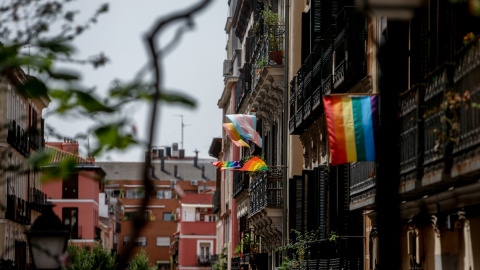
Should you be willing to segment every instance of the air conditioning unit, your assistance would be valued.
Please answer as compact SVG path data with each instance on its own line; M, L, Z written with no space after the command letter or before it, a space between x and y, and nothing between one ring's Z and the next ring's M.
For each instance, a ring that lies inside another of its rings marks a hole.
M198 181L196 180L192 180L191 183L192 186L198 186Z
M233 74L233 64L232 60L224 60L223 71L223 75L225 76L229 76Z

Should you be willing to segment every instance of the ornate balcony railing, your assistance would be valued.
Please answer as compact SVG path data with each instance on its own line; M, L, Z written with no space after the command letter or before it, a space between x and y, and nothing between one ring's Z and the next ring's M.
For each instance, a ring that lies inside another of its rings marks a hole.
M261 73L264 67L283 67L284 59L284 43L285 27L282 25L273 25L267 26L266 24L265 28L264 33L260 38L260 43L258 44L254 54L251 75L252 73L252 89L254 89L260 79Z
M249 186L249 176L243 171L233 171L233 197L235 198L245 190L248 190Z
M30 134L29 137L29 141L30 147L36 150L44 148L45 144L45 141L43 137L39 134Z
M43 207L45 204L47 200L47 195L40 190L37 189L32 187L31 189L30 187L30 199L29 197L30 208L32 209L40 212L43 211Z
M235 257L231 259L231 269L234 270L240 270L241 268L240 261L240 257Z
M296 82L296 110L295 123L295 127L300 130L302 126L303 128L303 123L304 103L305 99L304 92L304 73L303 64L302 67L297 71Z
M245 63L243 67L242 72L240 75L235 88L235 112L238 113L238 111L245 97L250 91L250 85L251 81L250 76L251 76L250 65L249 63Z
M455 155L478 146L480 143L480 111L478 108L474 109L471 104L480 104L480 88L477 87L479 79L478 77L478 73L480 69L480 44L476 41L470 44L460 53L455 58L455 73L454 78L455 88L460 97L462 97L462 105L459 110L459 126L458 143L454 145L453 151Z
M334 67L333 86L336 92L340 91L364 78L366 74L365 44L366 30L365 17L357 11L356 12L355 7L345 7L340 12L336 18L336 35L334 40L335 60Z
M273 167L269 167L269 171L262 171L250 185L250 215L252 216L264 209L269 208L283 208L283 187L282 182L283 174L283 170L281 166L276 167L272 166Z
M23 155L25 156L29 154L29 142L28 137L24 130L17 124L15 120L8 120L8 127L7 142L14 148Z
M444 116L443 103L445 99L445 93L453 87L453 69L451 65L444 65L429 76L426 80L426 86L424 100L425 109L424 118L424 166L443 159L445 155L444 143L442 137L442 135L445 129L444 122L442 119Z
M218 213L220 210L220 193L218 190L214 192L212 199L212 213Z
M31 217L30 210L26 201L13 195L7 195L7 197L6 218L10 220L21 224L28 225L30 224L30 219Z
M307 57L302 68L303 70L304 79L303 84L304 82L303 93L304 97L303 110L303 121L309 122L309 119L307 119L311 116L312 108L312 88L315 86L312 86L313 80L313 57L314 57L313 53L310 53Z
M350 210L354 210L354 209L370 207L374 205L376 192L376 162L366 162L358 162L350 163Z
M333 40L334 42L335 25L331 25L326 31L324 35L322 36L320 44L321 48L322 57L321 62L321 66L322 90L325 95L329 95L333 90L333 57L334 45Z

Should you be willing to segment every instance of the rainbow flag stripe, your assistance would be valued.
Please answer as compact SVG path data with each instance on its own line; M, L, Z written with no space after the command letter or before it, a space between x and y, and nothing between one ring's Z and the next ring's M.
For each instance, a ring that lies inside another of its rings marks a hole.
M379 129L378 110L378 96L374 95L370 96L361 96L323 97L327 125L332 166L357 161L375 161L375 132Z
M242 139L240 135L237 131L232 123L224 123L222 125L227 133L228 136L236 146L241 147L248 147L249 149L249 145L243 140Z
M238 170L241 171L258 171L263 170L268 171L268 168L265 162L261 159L255 156L248 161L247 161L241 169Z
M221 162L222 161L218 162L212 162L212 165L218 167L222 170L231 169L236 169L241 168L240 162L238 161L227 161Z

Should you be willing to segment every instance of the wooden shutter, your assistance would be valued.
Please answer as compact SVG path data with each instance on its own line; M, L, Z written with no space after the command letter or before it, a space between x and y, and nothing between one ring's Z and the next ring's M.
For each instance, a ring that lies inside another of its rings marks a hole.
M326 166L322 165L315 168L316 181L318 184L318 194L319 198L318 203L318 218L320 235L320 239L326 239L328 235L328 217L327 213L328 209L327 203L328 193L327 195L328 186Z
M302 13L302 20L301 41L301 63L303 64L310 53L310 47L311 43L310 38L310 11L307 13Z

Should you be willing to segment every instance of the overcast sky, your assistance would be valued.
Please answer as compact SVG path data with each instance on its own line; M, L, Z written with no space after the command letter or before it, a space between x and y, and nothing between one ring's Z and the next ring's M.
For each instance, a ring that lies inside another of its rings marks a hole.
M214 0L206 10L194 18L195 29L185 34L177 48L165 58L164 85L166 89L178 90L194 98L197 102L196 109L189 109L175 105L162 105L159 124L154 145L170 145L174 142L181 143L181 118L174 115L183 115L183 121L186 126L184 130L184 148L187 156L194 155L194 150L198 148L200 157L208 157L208 150L213 138L221 136L221 111L216 104L223 90L223 61L225 57L226 35L224 30L228 8L226 0ZM109 12L101 16L97 24L78 38L74 44L78 50L77 57L87 57L103 52L111 61L107 66L97 69L82 66L81 71L84 86L96 86L99 93L103 92L113 79L130 80L146 62L147 56L143 39L144 34L153 24L156 19L172 12L189 6L199 1L187 0L111 0ZM88 123L72 117L57 117L46 113L46 124L55 127L65 135L72 136L79 132L85 132L88 128ZM97 161L143 161L145 148L141 147L134 147L124 152L113 152L97 158ZM151 107L139 104L127 111L135 117L136 125L140 138L146 139L146 126ZM85 15L90 14L103 2L96 0L80 0L74 4ZM85 156L87 141L79 141L82 150L80 154ZM164 45L168 40L168 33L161 40ZM45 138L49 141L57 140L47 134Z

